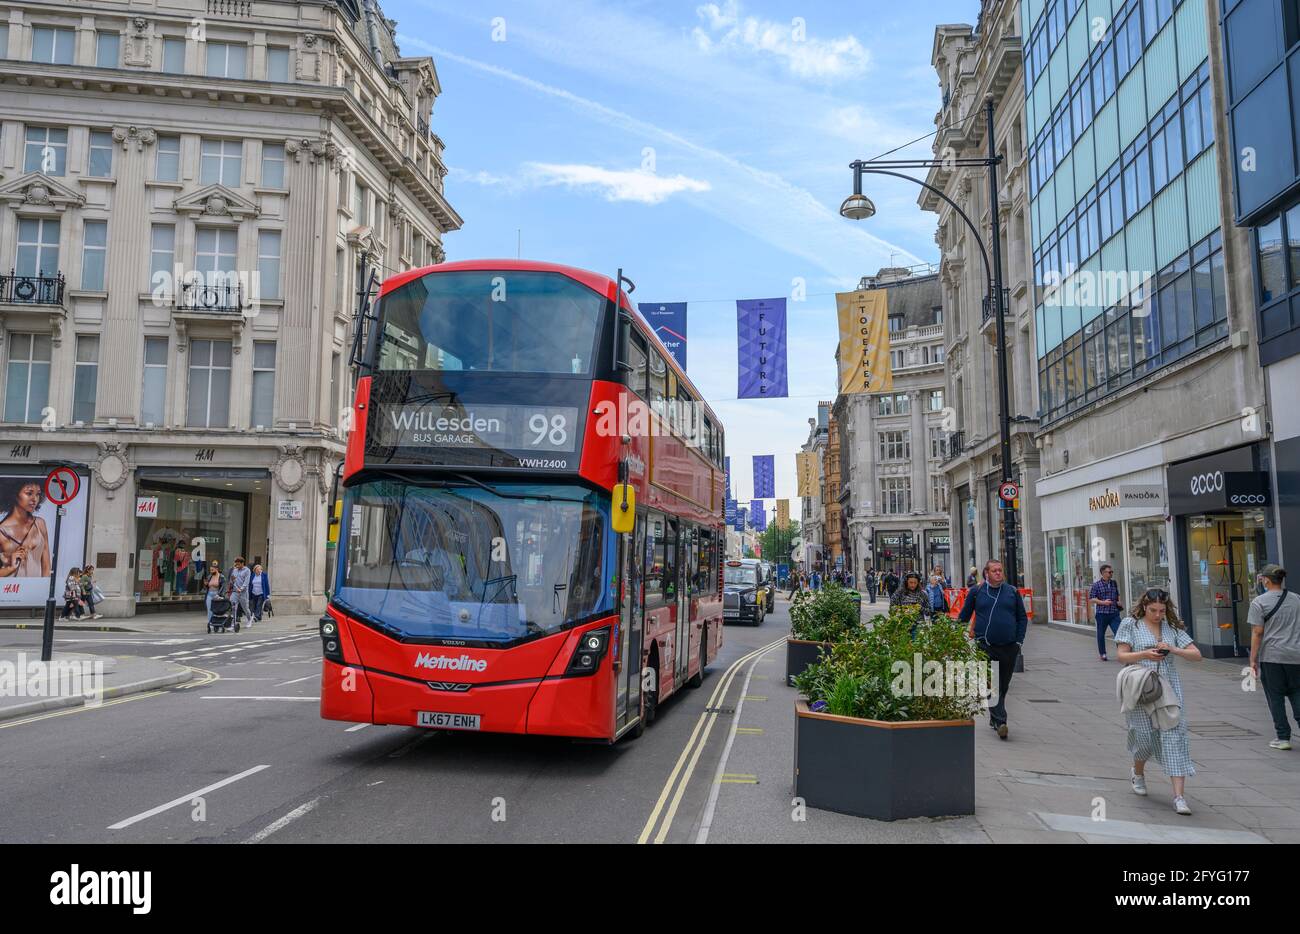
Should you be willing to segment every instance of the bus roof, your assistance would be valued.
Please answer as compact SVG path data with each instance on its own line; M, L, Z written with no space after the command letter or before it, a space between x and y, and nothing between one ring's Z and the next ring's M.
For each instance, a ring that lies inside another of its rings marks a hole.
M379 292L380 297L410 282L427 275L447 272L498 271L529 271L558 273L579 282L609 299L614 299L615 285L613 279L601 274L570 266L538 261L514 259L479 259L458 261L410 269L385 279L381 284ZM619 290L620 303L641 322L648 336L665 361L666 365L672 368L679 383L686 385L699 400L716 428L723 428L715 413L660 339L654 329L622 290Z

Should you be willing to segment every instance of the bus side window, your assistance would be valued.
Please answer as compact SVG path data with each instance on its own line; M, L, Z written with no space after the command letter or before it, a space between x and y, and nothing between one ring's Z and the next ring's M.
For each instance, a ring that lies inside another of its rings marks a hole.
M655 512L648 512L645 519L646 527L645 560L647 569L645 577L644 603L646 608L663 605L663 585L665 566L665 524L663 515Z
M666 517L663 523L664 529L661 591L664 602L671 603L675 600L677 593L677 555L678 533L676 520Z
M667 367L661 355L655 349L650 349L649 356L649 399L652 410L661 415L665 415L665 403Z
M633 329L629 346L629 362L631 369L628 374L628 387L634 392L643 398L648 398L648 363L646 341L639 331Z

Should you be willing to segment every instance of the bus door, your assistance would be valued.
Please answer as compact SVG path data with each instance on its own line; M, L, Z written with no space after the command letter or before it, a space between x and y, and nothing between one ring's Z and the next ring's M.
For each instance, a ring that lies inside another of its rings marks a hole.
M691 616L692 568L696 529L688 526L679 526L678 537L677 584L677 605L674 650L674 686L680 686L688 677Z
M622 668L617 674L616 719L616 733L632 722L640 714L641 693L642 655L644 640L644 573L646 526L643 516L638 515L632 535L620 535L620 566L623 579L619 652Z

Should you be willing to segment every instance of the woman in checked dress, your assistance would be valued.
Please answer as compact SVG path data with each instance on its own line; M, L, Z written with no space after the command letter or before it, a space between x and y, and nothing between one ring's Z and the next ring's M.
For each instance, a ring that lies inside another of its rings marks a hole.
M1202 656L1176 612L1170 596L1166 591L1154 588L1145 591L1130 615L1123 620L1115 637L1119 662L1155 669L1165 678L1182 706L1183 696L1176 660L1200 661ZM1171 730L1158 730L1149 714L1139 708L1126 713L1128 729L1128 747L1134 761L1131 777L1132 790L1139 795L1147 795L1144 771L1147 760L1155 759L1171 779L1174 796L1174 807L1178 814L1190 815L1191 811L1184 797L1186 777L1196 773L1190 756L1186 709L1184 705L1176 727Z

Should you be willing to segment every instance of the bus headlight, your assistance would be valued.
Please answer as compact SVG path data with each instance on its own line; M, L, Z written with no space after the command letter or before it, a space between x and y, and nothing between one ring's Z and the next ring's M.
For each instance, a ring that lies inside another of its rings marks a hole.
M342 664L344 660L342 652L337 623L331 616L325 616L320 619L319 629L322 642L322 654L327 659Z
M610 627L604 627L583 633L567 669L566 676L577 676L588 675L596 671L609 646L610 638Z

